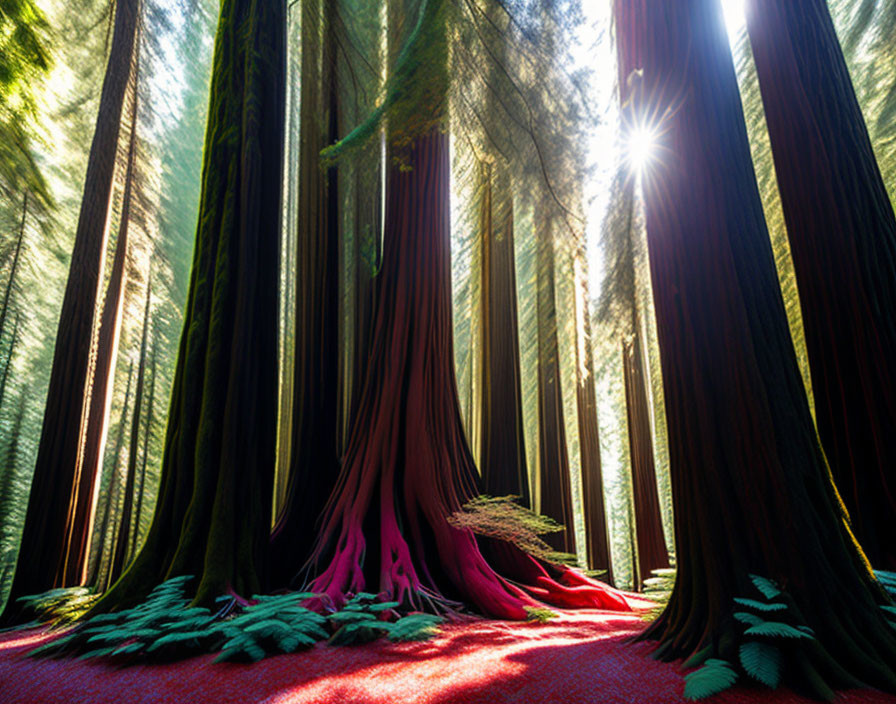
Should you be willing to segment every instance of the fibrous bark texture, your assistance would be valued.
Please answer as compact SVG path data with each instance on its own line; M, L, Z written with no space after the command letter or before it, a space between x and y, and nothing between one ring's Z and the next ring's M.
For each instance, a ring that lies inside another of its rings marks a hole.
M758 75L799 293L819 432L838 489L848 510L854 532L874 567L896 570L896 544L893 527L896 504L896 338L896 221L826 3L822 0L795 3L784 0L751 0L748 4L748 28Z
M221 7L215 50L198 231L188 301L172 393L157 509L142 549L120 579L95 607L98 611L138 603L155 584L173 575L196 575L196 603L209 603L229 589L248 595L259 592L266 574L276 437L277 353L277 281L284 108L285 2L266 0L224 0Z
M720 656L737 659L733 598L751 594L749 573L770 577L784 587L817 639L784 678L827 697L832 687L855 686L857 681L896 691L896 635L878 605L887 602L851 532L815 432L793 348L752 166L740 99L720 5L714 0L620 2L616 6L622 62L642 67L644 88L635 106L662 134L660 159L643 173L648 246L664 379L676 529L677 581L667 608L646 634L661 641L659 656L676 658L708 645Z
M101 283L108 228L112 185L122 113L137 31L139 0L119 0L116 4L113 35L107 68L100 97L98 117L89 155L81 208L59 323L43 423L15 575L3 619L15 619L16 600L22 596L45 591L59 584L58 577L65 556L66 540L65 526L83 434L84 399L88 381L95 309Z

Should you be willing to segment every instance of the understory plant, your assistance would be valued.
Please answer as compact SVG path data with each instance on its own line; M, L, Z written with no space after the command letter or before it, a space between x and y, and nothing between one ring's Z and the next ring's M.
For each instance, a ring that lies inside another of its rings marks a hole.
M73 627L71 631L30 652L32 657L57 657L73 655L83 658L105 658L123 664L140 662L178 660L206 653L219 653L214 661L258 661L268 656L300 650L325 640L334 645L361 644L383 636L392 641L419 641L434 637L443 618L425 613L398 614L398 602L380 602L376 594L358 593L348 599L341 609L323 615L304 607L303 603L318 596L312 593L296 592L255 597L250 601L228 596L219 598L220 607L217 611L191 606L184 587L193 577L184 576L171 579L156 587L145 601L134 608L91 616Z

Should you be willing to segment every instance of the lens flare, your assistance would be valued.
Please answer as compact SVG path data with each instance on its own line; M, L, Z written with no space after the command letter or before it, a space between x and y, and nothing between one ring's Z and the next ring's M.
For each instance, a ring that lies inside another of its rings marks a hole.
M638 126L631 130L629 137L628 151L629 161L633 169L637 171L643 170L655 157L657 142L657 134L654 130L644 126Z

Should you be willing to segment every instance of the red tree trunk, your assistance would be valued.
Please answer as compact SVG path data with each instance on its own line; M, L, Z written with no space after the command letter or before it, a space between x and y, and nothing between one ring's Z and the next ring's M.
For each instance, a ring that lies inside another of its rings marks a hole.
M896 571L896 547L893 524L896 507L896 286L896 222L825 0L752 0L748 4L748 28L758 75L800 298L819 432L837 487L848 509L854 533L874 566Z
M100 285L107 238L111 191L122 111L136 35L138 0L118 0L116 4L113 37L101 95L97 122L89 157L79 220L59 323L46 407L16 571L8 603L3 615L4 620L16 619L14 603L21 596L43 592L58 584L58 574L65 552L65 524L75 479L75 470L81 446L83 409L93 331L94 313Z

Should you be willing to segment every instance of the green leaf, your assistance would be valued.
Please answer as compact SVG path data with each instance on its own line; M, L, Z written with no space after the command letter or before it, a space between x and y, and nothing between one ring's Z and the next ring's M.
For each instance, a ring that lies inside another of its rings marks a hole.
M732 615L735 619L749 626L756 626L765 622L763 619L753 614L746 612L736 612Z
M889 614L896 615L896 606L894 606L882 605L880 608L889 613Z
M535 622L543 624L547 623L551 620L558 617L557 613L545 607L534 607L526 606L525 609L527 616L527 621L531 622Z
M810 639L814 637L804 631L785 623L772 621L768 621L749 628L745 631L745 635L750 636L761 636L781 638Z
M387 634L390 641L419 641L431 639L440 633L439 625L445 620L440 617L422 613L420 614L412 614L402 618L392 624L393 628Z
M771 600L777 598L782 593L774 582L766 578L751 574L749 576L754 585L757 589L766 599Z
M400 606L400 602L391 601L389 602L381 602L369 605L367 609L371 612L377 613L397 608Z
M739 651L741 665L751 677L773 689L777 688L780 682L781 672L781 652L776 646L762 642L752 641L741 645Z
M785 611L788 609L787 605L782 603L774 603L762 602L751 599L743 598L734 598L735 603L745 607L754 609L758 611L766 612Z
M701 668L685 676L685 687L684 694L685 698L695 700L702 699L714 695L731 687L737 679L737 673L727 661L716 659L708 659Z

